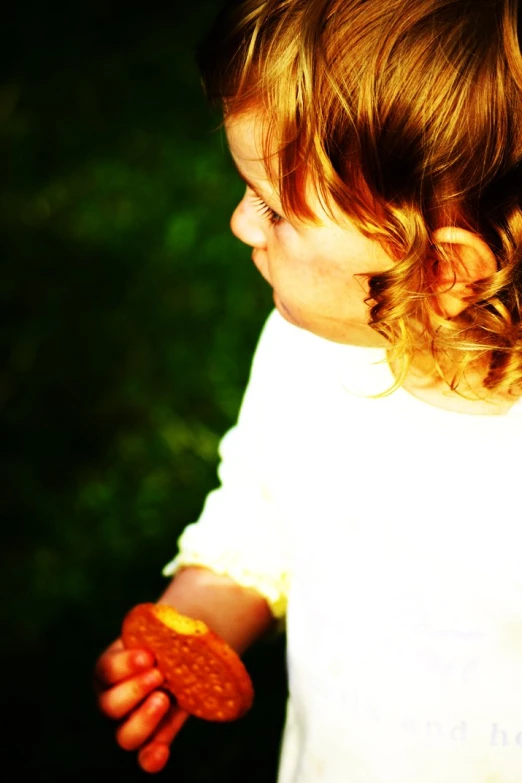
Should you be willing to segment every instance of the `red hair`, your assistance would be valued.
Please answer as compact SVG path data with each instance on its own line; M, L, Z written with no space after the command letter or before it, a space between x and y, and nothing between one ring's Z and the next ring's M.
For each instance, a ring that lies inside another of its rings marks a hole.
M378 240L397 261L392 270L369 277L371 326L390 341L389 357L400 369L396 386L403 382L416 352L429 350L441 376L454 390L468 367L485 376L484 386L492 392L522 397L522 62L518 34L518 0L262 0L245 0L228 4L203 43L199 57L206 93L229 116L249 111L260 112L266 124L265 159L280 194L285 212L311 221L314 217L306 201L306 182L311 181L324 204L336 203L365 235ZM446 319L434 305L437 268L445 253L432 240L442 218L474 232L485 240L496 257L497 271L472 285L461 314ZM278 166L270 166L275 148Z

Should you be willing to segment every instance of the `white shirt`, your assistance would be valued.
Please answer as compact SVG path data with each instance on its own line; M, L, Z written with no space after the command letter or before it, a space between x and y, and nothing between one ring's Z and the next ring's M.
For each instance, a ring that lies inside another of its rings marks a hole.
M170 575L183 565L204 565L264 594L275 616L286 624L289 695L277 783L522 783L522 543L521 482L522 409L519 402L504 416L465 415L428 405L401 389L381 399L369 397L390 388L394 381L382 351L332 343L291 325L274 310L258 344L238 423L221 441L220 488L209 494L199 521L187 527L178 542L180 553L163 571Z

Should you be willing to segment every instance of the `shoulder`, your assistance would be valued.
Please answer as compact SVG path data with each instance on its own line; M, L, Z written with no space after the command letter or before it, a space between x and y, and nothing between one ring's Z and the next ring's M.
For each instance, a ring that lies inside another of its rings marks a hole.
M328 395L340 388L359 397L383 393L392 386L395 380L387 363L385 349L373 347L363 347L333 342L294 325L285 320L275 309L269 316L262 331L253 359L250 380L257 384L271 384L277 379L276 385L279 394L299 388L299 394L306 396Z
M254 358L260 353L267 351L275 354L284 352L293 346L295 348L316 338L309 332L293 325L286 321L275 308L268 317L261 332L260 337Z
M315 372L322 366L331 365L336 361L340 346L292 324L285 320L275 308L268 317L262 330L253 358L253 370L271 367L281 370L294 371L300 366L308 371Z

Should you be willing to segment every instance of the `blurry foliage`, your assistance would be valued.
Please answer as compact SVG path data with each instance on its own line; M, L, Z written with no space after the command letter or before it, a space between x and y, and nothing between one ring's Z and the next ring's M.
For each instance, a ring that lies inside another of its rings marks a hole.
M96 656L117 635L123 614L136 602L154 600L166 584L160 569L176 553L176 541L185 526L196 519L208 491L216 485L217 447L221 435L235 421L259 331L272 305L270 292L251 264L249 251L228 232L229 216L243 188L229 161L218 119L206 107L194 62L194 47L218 6L211 0L182 6L114 0L80 0L76 3L22 0L4 12L0 94L0 235L3 273L0 278L2 368L0 376L4 615L2 652L13 736L5 744L3 769L10 781L26 771L36 780L78 780L111 770L126 781L145 779L134 760L115 746L112 727L96 713L90 678ZM281 640L248 653L258 708L237 724L220 727L188 722L166 775L180 781L265 781L275 774L285 690ZM19 728L31 721L30 737ZM197 753L203 742L209 755Z
M5 22L12 54L0 90L0 227L3 273L0 278L1 348L5 359L0 376L4 537L3 554L4 604L10 631L4 636L3 653L23 668L37 655L53 675L37 681L32 702L18 699L20 712L65 708L71 683L51 696L52 676L75 678L78 665L87 681L96 655L116 635L124 612L137 601L154 600L164 587L161 568L176 552L176 541L185 525L197 518L207 492L215 485L218 440L236 417L258 333L272 305L270 292L252 266L248 251L229 233L228 220L242 189L227 155L219 121L206 107L193 60L194 46L215 11L216 2L202 0L179 11L134 2L22 3ZM56 653L64 643L84 651L80 660ZM84 719L75 714L68 730L86 733ZM64 743L48 766L55 781ZM53 741L47 733L41 743L52 755ZM69 736L69 757L77 751Z

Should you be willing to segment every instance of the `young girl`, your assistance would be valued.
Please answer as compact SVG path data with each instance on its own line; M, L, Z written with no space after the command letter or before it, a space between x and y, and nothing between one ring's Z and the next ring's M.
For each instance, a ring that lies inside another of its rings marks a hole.
M208 95L222 106L231 154L247 189L231 220L234 234L252 248L252 260L273 289L275 306L260 339L238 422L221 442L220 488L210 493L198 522L188 526L179 541L179 554L164 572L176 576L160 600L204 621L240 653L275 624L286 628L289 693L278 783L522 783L522 593L519 453L522 434L522 63L517 33L517 0L244 0L225 9L205 43L202 69ZM117 736L122 747L137 748L142 768L155 772L166 764L176 711L160 688L161 677L147 651L123 652L119 640L99 659L98 674L105 686L99 701L104 713L122 721Z

